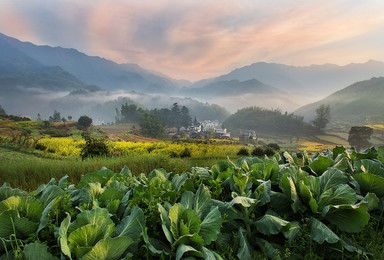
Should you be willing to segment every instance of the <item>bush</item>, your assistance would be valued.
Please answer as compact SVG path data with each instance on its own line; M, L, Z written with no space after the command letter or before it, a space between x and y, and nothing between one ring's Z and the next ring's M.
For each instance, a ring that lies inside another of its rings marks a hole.
M91 126L91 125L93 121L91 118L85 115L81 116L78 120L78 128L81 129L86 129Z
M191 157L191 151L186 147L182 153L180 155L181 158Z
M252 152L252 156L264 156L265 152L264 154L264 150L263 147L257 146L259 147L255 147Z
M271 148L276 152L280 150L280 146L278 144L274 143L270 143L266 146Z
M45 145L38 143L35 145L35 149L38 150L45 151L47 148Z
M38 124L40 124L40 128L43 129L47 129L53 126L53 123L51 121L45 120L43 121L42 121Z
M237 155L242 156L249 156L250 155L248 149L246 148L241 148L237 154Z
M268 145L269 146L262 146L264 147L259 146L254 148L252 152L252 156L256 156L260 157L265 155L269 156L273 156L276 152L275 149L274 149Z
M273 156L275 154L275 150L272 148L268 146L266 147L264 147L264 154L268 156Z
M91 137L87 138L86 143L81 152L81 156L83 160L84 159L90 157L105 156L109 156L110 152L110 150L105 139L99 139Z

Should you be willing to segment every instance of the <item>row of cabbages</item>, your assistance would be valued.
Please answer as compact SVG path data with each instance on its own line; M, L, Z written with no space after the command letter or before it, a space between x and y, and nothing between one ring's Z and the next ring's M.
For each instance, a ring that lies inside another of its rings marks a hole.
M179 174L168 173L161 169L154 170L148 175L133 176L126 166L119 174L106 169L83 176L77 187L67 181L67 175L58 182L54 179L30 193L4 185L0 188L0 251L3 257L19 257L29 259L128 259L132 257L151 258L180 259L189 257L211 259L228 259L232 258L247 259L262 257L277 259L284 256L283 248L292 243L305 233L315 242L334 252L333 256L338 259L340 251L343 255L369 255L369 249L360 248L340 234L361 232L368 223L372 214L382 217L384 190L384 147L372 148L360 153L343 147L337 147L309 158L305 152L300 161L294 153L284 152L269 158L244 158L234 162L222 161L210 168L195 167L188 173Z

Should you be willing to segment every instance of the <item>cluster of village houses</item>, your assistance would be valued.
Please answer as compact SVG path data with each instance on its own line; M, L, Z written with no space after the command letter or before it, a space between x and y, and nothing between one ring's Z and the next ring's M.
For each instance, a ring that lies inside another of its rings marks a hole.
M204 139L220 139L231 140L231 133L226 131L228 129L223 129L220 123L216 120L210 121L212 120L205 120L196 125L192 125L186 128L182 126L180 129L174 128L176 127L166 129L169 137L176 139L181 138ZM252 140L257 141L258 138L254 130L248 130L240 132L239 140L248 143Z

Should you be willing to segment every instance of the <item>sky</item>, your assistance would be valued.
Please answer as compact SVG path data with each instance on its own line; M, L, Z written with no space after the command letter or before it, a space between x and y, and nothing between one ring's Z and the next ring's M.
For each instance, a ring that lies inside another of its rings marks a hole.
M341 65L365 62L371 59L384 61L384 0L378 0L247 0L49 0L0 0L0 32L9 36L36 44L74 48L89 55L103 57L119 63L135 63L146 69L155 70L176 79L197 80L221 75L237 68L261 61L300 66L329 63Z

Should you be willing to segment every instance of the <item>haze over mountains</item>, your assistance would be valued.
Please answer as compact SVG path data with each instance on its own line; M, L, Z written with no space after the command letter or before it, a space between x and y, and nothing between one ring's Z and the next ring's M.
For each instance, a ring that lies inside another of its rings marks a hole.
M347 122L354 124L373 124L377 122L384 122L384 113L383 115L384 107L384 77L380 77L378 78L373 78L368 80L357 82L345 88L334 93L319 101L302 107L294 112L298 114L304 115L307 120L313 119L315 115L315 110L320 104L330 105L332 120Z
M113 121L115 107L119 107L123 101L134 102L147 108L170 106L173 102L188 103L195 108L196 114L199 118L197 107L211 106L205 102L218 104L231 112L250 106L258 106L268 108L278 108L291 112L295 110L305 115L308 121L313 113L313 106L297 109L301 106L318 100L356 82L376 77L384 76L384 63L372 60L365 63L340 66L330 64L299 67L280 64L260 62L231 71L227 74L193 83L181 80L174 80L160 73L146 70L135 64L120 64L98 57L92 57L73 49L36 45L9 37L0 33L0 104L10 113L34 116L40 113L44 116L52 114L53 109L61 109L76 118L77 113L88 113L92 116L104 115L100 120ZM335 104L340 99L348 99L345 95L332 96ZM367 100L381 94L379 86ZM360 97L355 95L353 100ZM214 113L210 116L215 117Z

